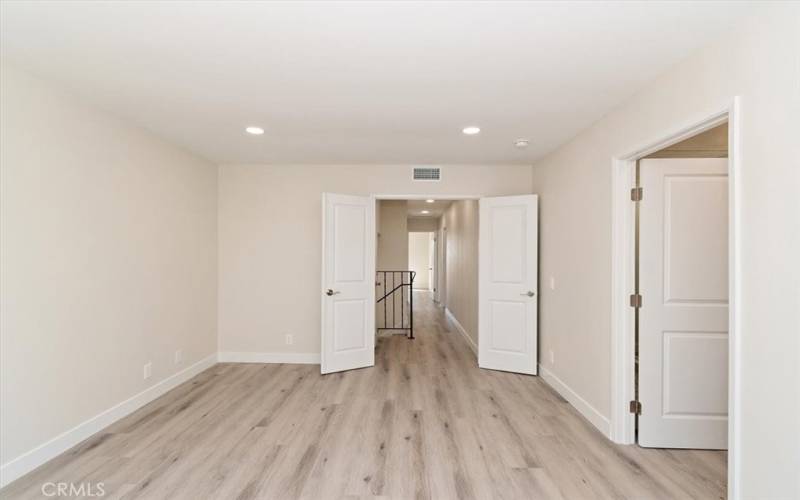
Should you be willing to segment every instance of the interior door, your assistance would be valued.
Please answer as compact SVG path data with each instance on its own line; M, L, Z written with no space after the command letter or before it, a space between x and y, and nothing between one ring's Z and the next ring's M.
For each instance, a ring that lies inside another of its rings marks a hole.
M439 277L437 284L438 302L441 307L446 307L447 303L447 236L446 227L442 226L439 232L439 239L438 246L440 258L437 268L437 272Z
M408 269L415 272L413 286L414 290L429 289L430 285L429 274L429 233L423 232L408 232L408 243L409 247L408 254ZM397 278L399 281L399 274Z
M322 264L322 335L321 370L323 374L374 365L375 321L374 289L375 275L375 202L371 198L324 193L322 203L323 207Z
M436 286L435 263L436 257L436 243L435 232L430 232L432 233L428 233L428 241L429 245L428 260L429 289L431 292L435 292Z
M535 195L484 198L480 199L479 245L479 367L528 374L537 374L537 264L538 236L537 203L539 198Z
M644 196L640 204L640 292L642 296L639 325L639 397L642 407L639 423L639 444L644 447L727 449L728 367L728 167L726 159L707 159L657 159L640 161L640 176Z

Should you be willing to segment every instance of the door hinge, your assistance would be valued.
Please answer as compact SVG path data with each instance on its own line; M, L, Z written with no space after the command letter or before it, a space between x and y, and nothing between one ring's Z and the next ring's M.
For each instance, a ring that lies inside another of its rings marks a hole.
M643 198L643 188L641 187L636 187L631 189L631 201L641 201Z
M630 306L636 308L641 308L642 306L642 296L639 294L631 294L630 297Z
M629 412L636 415L641 415L642 411L642 407L641 402L633 400L629 402Z

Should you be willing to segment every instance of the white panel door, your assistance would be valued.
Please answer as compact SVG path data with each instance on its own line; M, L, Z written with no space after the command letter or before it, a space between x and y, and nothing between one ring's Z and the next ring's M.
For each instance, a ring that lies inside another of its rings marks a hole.
M428 289L431 285L429 270L430 233L420 232L408 232L408 269L416 273L413 284L413 289Z
M642 412L639 418L639 445L647 447L715 449L727 449L728 367L728 167L726 159L653 159L640 162L640 178L644 193L640 206L640 292L643 298L640 313L640 362L639 375Z
M528 374L537 374L537 264L538 236L537 203L539 198L535 195L484 198L480 199L479 246L479 367Z
M375 319L374 291L375 227L375 202L371 198L325 193L323 197L322 300L322 335L321 370L323 374L374 365Z
M435 232L428 233L429 246L429 250L428 254L429 258L428 267L429 287L428 287L430 291L435 292L436 284L435 266L436 254L436 241L435 234Z

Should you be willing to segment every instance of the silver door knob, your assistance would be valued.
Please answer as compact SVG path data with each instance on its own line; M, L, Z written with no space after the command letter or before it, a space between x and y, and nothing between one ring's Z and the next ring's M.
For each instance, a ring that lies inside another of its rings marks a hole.
M331 296L341 293L339 291L335 291L331 289L327 289L326 294L326 295Z
M528 291L526 293L522 293L519 295L525 296L532 297L536 294L532 291Z

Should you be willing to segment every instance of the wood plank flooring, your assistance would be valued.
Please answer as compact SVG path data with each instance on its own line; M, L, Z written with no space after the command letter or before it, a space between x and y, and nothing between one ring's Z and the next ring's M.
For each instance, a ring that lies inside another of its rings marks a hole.
M414 292L416 339L411 341L402 336L379 337L375 367L322 376L317 365L218 364L0 491L1 498L42 498L41 486L46 482L103 483L106 498L139 499L289 499L388 498L475 499L724 498L726 486L726 454L722 452L647 449L612 444L539 378L478 369L475 357L461 335L452 330L424 292Z

